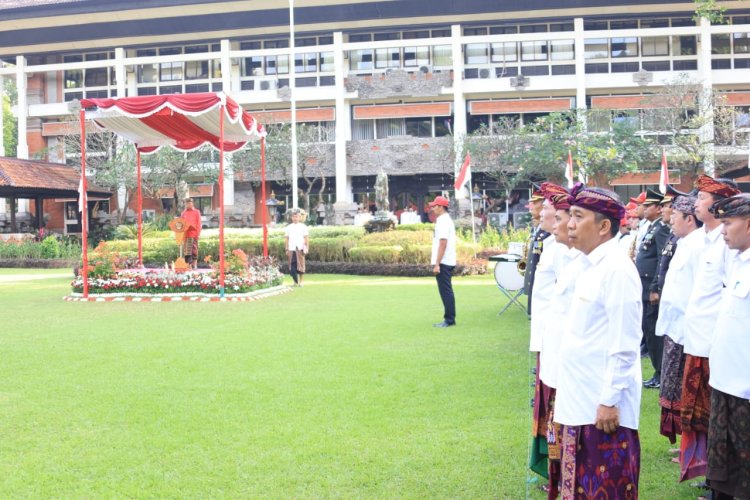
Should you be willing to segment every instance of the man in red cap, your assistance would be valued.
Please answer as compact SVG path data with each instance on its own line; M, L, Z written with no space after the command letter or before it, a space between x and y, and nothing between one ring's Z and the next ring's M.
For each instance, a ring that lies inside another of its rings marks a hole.
M436 216L431 258L431 263L437 282L440 295L444 308L443 321L433 325L440 328L455 326L455 299L452 287L452 272L456 264L456 243L455 226L448 212L449 200L442 196L437 196L429 205L430 212Z
M646 190L645 192L640 193L638 197L630 198L630 202L635 204L635 211L637 216L640 221L635 236L635 245L633 255L633 259L634 259L643 240L650 227L651 222L645 217L645 209L644 202L646 201L647 195Z

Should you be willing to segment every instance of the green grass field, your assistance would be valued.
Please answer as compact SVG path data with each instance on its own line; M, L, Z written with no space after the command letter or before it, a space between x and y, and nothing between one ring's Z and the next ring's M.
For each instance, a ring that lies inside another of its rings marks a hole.
M353 497L460 498L545 498L525 468L530 426L530 358L528 354L528 320L517 308L497 317L503 299L490 276L455 279L458 314L456 329L433 329L443 314L434 280L309 275L305 286L288 294L248 303L64 303L70 278L55 277L67 271L0 270L0 302L3 312L0 349L0 498L86 497L263 498ZM678 466L669 462L669 442L658 434L657 392L644 390L641 433L642 449L641 498L695 498L697 490L677 483Z

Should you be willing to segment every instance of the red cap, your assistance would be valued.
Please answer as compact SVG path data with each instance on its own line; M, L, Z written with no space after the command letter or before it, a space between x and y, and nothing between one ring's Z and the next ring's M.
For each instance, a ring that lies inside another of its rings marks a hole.
M630 201L637 204L643 204L646 200L647 195L645 191L641 193L640 193L638 197L634 198L630 197Z
M437 196L433 201L429 203L429 207L439 206L448 207L449 205L449 200L446 198L442 196Z

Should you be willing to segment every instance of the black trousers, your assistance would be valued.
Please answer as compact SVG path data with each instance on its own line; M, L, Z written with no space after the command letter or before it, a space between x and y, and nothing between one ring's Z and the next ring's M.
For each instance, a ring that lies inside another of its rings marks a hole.
M656 375L658 380L661 372L663 353L663 337L655 336L655 330L658 317L659 307L659 303L652 304L648 301L643 301L643 307L642 328L644 341L648 349L649 356Z
M291 255L290 274L293 279L294 283L297 284L298 282L298 276L297 259L296 252L292 250Z
M455 308L455 299L452 287L452 272L455 266L449 266L440 264L440 272L436 276L436 278L440 295L444 308L444 321L449 324L454 324L456 315Z

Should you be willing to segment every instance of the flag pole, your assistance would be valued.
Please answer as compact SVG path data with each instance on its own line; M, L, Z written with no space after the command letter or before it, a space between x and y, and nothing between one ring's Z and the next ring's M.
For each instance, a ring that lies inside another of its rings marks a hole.
M83 297L87 299L89 294L88 277L88 208L87 195L86 162L86 138L85 115L85 110L81 109L79 114L81 133L81 194L80 192L81 202L79 208L82 208L81 212L82 250L82 266L81 273L83 281Z

